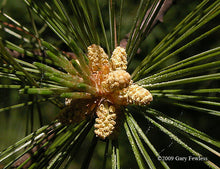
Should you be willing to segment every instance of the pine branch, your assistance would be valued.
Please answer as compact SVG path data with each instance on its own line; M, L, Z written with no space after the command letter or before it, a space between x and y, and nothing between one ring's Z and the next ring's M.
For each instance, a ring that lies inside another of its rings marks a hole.
M162 6L153 22L151 26L149 31L147 32L146 37L148 33L149 34L157 24L162 23L164 19L163 20L164 16L168 10L169 10L173 3L173 0L165 0ZM126 47L130 33L128 33L120 42L120 46L124 48L126 48ZM152 7L150 7L147 11L144 18L143 22L141 23L142 27L144 23L145 22L150 11ZM138 49L137 53L140 53L140 49Z

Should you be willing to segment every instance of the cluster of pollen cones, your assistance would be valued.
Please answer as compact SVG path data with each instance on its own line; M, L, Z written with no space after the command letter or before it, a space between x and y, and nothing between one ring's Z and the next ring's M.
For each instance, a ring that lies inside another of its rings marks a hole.
M96 101L96 106L93 106L95 110L96 114L95 125L95 133L99 138L104 139L108 137L113 138L117 136L120 121L119 118L121 115L120 106L125 106L130 104L141 105L146 105L150 103L153 99L151 93L146 89L136 84L134 84L129 73L126 71L127 67L127 55L124 48L120 47L115 48L110 59L103 49L99 46L94 44L89 46L87 55L89 60L89 66L91 73L91 78L92 84L96 89L96 93L94 97ZM68 104L72 104L70 100L67 100Z

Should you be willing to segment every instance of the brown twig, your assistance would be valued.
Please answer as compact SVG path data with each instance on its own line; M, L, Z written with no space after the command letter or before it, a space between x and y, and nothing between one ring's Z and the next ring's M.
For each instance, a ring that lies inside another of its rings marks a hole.
M149 30L146 35L151 31L152 31L155 26L159 23L162 23L163 21L164 16L169 9L173 3L174 0L165 0L157 15L154 20ZM120 46L124 48L126 48L127 43L130 33L126 35L125 38L120 41ZM148 9L145 15L143 22L142 21L141 26L143 26L145 21L146 21L147 18L152 7ZM139 50L136 52L138 53L141 51Z
M164 16L173 3L173 0L165 0L155 19L154 20L154 21L151 27L150 32L152 29L152 28L160 22L162 23L163 21ZM146 19L150 9L149 9L147 13L146 14L145 19Z

